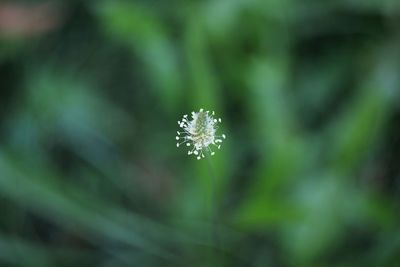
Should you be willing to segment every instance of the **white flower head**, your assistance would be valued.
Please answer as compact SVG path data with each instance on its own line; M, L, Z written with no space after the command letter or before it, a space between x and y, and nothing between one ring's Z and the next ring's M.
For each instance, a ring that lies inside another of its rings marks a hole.
M176 141L178 141L176 145L178 147L185 143L187 147L190 147L187 155L194 155L199 160L205 157L205 153L207 152L211 155L216 154L212 150L212 146L220 149L222 141L226 138L225 134L219 135L215 135L218 128L218 124L221 123L221 118L214 118L215 112L205 111L201 108L198 112L191 112L191 119L188 118L188 115L184 115L181 121L178 121L178 124L183 131L177 131Z

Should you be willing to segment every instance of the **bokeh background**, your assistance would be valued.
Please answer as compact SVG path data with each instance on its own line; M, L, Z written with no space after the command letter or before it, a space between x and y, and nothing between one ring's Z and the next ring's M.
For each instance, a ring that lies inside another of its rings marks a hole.
M0 266L203 266L306 267L400 266L400 2L396 0L218 0L124 1L120 0L76 1L0 1ZM200 108L215 110L223 123L219 130L228 136L222 147L209 162L189 157L184 149L176 148L175 134L180 116Z

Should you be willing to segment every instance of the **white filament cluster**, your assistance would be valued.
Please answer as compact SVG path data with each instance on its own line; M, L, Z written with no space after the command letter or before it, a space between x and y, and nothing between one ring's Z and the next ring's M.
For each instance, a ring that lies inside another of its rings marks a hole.
M189 151L188 150L188 155L195 155L198 160L205 157L205 152L209 152L210 156L215 154L210 147L214 146L220 150L222 140L226 138L225 134L220 135L216 135L217 125L221 122L221 118L214 118L215 112L204 111L203 109L200 109L199 112L191 112L191 119L188 118L188 115L184 115L181 121L178 121L178 125L184 130L182 131L177 131L176 141L178 141L176 145L178 147L183 144L186 144L187 147L191 147Z

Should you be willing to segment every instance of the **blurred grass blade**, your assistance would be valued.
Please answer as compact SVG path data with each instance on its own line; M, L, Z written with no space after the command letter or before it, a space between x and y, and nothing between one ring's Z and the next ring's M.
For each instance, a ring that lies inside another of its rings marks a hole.
M4 155L0 155L0 192L11 199L22 205L31 208L36 212L59 224L78 232L83 233L87 231L96 237L110 239L128 245L142 249L150 253L163 257L171 257L171 254L160 246L169 234L162 226L133 214L125 212L118 208L102 200L93 198L77 188L72 187L66 184L55 183L51 179L50 174L42 172L37 174L34 170L29 170L21 171L21 166L17 167L8 159ZM91 235L85 235L90 239Z

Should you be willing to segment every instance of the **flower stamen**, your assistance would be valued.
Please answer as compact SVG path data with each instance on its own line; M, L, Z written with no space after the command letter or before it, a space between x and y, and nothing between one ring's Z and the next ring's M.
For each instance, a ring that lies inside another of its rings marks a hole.
M200 109L199 112L191 112L191 119L189 119L187 114L184 115L182 119L178 121L178 125L184 130L182 131L177 131L177 135L176 137L177 143L177 147L185 143L187 147L192 146L192 149L188 151L188 155L195 155L198 160L206 157L204 152L208 152L211 155L215 155L215 152L211 150L211 145L215 146L220 149L222 141L226 138L225 134L220 135L216 135L216 131L218 128L218 124L222 122L221 118L214 118L215 112L204 111L204 109Z

